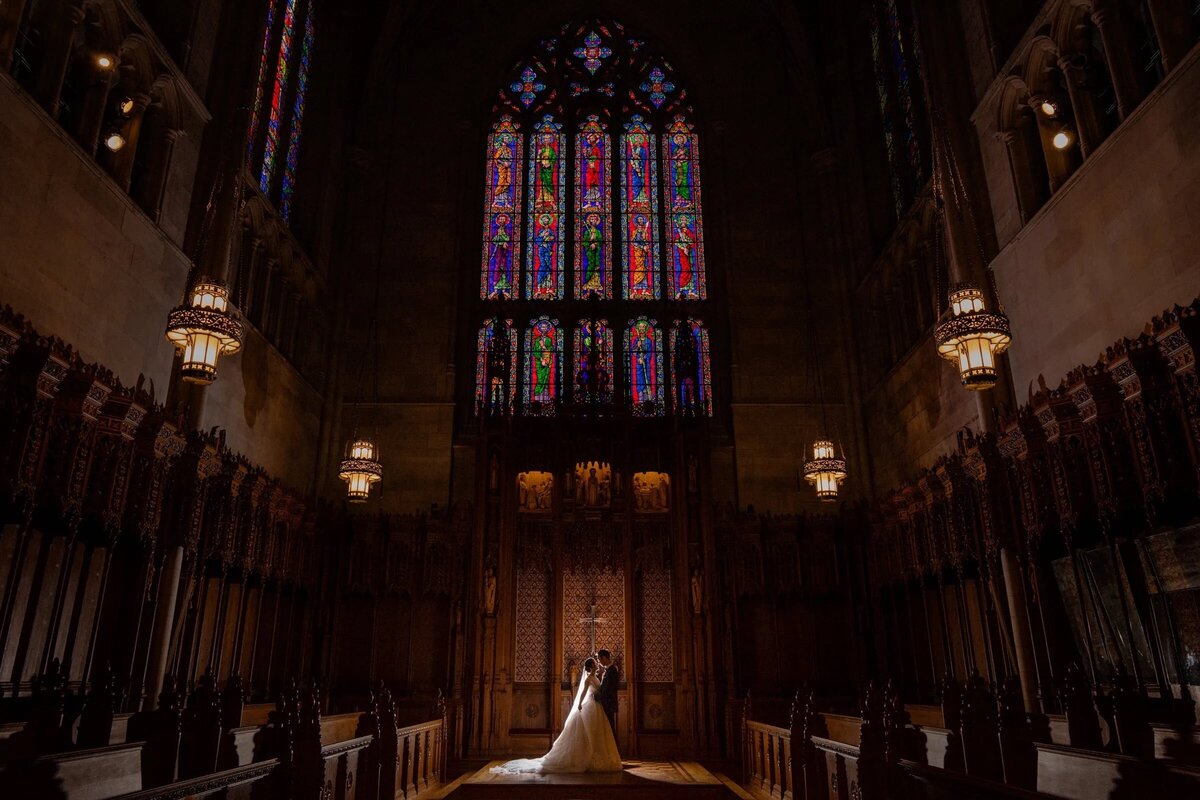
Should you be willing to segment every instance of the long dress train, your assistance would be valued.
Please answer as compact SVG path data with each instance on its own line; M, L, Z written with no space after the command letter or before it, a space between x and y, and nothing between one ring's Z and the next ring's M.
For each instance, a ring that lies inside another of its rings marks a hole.
M611 772L622 770L622 764L613 733L602 708L595 700L594 694L601 684L593 673L584 677L562 730L549 752L540 758L514 760L493 768L491 772L504 774L537 773L547 774L554 773Z

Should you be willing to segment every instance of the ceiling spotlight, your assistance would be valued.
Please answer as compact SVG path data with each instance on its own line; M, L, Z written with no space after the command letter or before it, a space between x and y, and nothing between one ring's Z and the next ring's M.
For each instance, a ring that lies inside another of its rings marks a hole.
M1040 109L1043 114L1048 117L1055 117L1057 114L1059 109L1057 103L1050 99L1045 99L1040 104Z
M134 102L132 98L127 96L119 102L117 107L119 112L122 116L128 117L134 109Z
M126 145L126 138L118 131L114 130L106 135L104 139L105 146L111 151L115 153L121 150Z
M1073 142L1073 138L1069 131L1062 130L1055 134L1052 140L1053 146L1059 150L1064 150L1071 146Z
M114 64L114 60L112 56L107 54L101 54L96 57L96 64L102 69L110 69Z

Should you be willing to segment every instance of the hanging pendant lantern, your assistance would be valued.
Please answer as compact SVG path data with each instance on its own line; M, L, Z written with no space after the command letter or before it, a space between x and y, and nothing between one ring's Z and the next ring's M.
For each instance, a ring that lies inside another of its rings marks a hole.
M813 485L818 499L822 501L833 501L837 499L841 482L847 478L847 461L843 458L837 457L833 442L826 439L817 439L812 446L812 458L804 463L803 470L804 479Z
M346 456L340 463L338 477L347 482L347 498L350 503L365 503L368 499L371 486L382 481L382 466L378 459L378 452L374 443L368 437L354 437L346 449Z
M1011 332L1008 318L1001 312L992 314L986 310L982 291L974 286L962 283L949 293L950 308L948 317L938 325L935 335L939 355L957 365L963 386L971 390L979 391L992 388L997 382L996 356L1005 351L1011 343Z
M194 285L186 302L169 312L166 336L182 356L181 377L186 381L202 385L211 384L216 378L217 363L220 357L238 352L242 346L243 328L241 321L228 307L228 289L219 282L201 278Z

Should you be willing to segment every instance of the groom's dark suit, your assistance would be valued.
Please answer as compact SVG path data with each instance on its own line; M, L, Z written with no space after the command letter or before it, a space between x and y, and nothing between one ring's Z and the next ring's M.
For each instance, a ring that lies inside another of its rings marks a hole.
M595 693L594 698L602 707L615 737L616 730L615 725L615 717L618 706L617 694L619 681L619 673L615 665L611 665L606 668L601 685Z

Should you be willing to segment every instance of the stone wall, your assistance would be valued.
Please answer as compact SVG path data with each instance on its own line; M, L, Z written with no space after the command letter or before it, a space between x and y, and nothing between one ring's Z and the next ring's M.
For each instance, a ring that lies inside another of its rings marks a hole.
M1024 227L1019 229L1014 196L1007 182L1011 171L1003 145L985 129L980 131L1002 250L993 262L999 293L1011 320L1014 339L1010 357L1016 394L1021 399L1039 374L1058 376L1080 363L1091 363L1113 340L1130 334L1165 307L1191 301L1200 275L1200 167L1200 49L1196 48L1083 164Z

